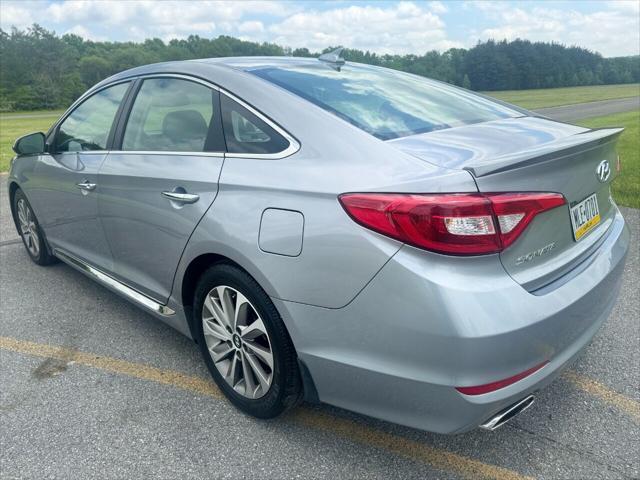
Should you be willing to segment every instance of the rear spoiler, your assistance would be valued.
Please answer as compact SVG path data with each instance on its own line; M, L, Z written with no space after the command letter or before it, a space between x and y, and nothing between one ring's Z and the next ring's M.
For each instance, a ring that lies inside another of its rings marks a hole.
M588 130L582 133L563 138L528 150L524 150L499 157L489 162L485 161L476 165L470 165L463 167L475 177L480 177L556 159L576 153L589 150L610 142L616 141L625 128L603 128Z

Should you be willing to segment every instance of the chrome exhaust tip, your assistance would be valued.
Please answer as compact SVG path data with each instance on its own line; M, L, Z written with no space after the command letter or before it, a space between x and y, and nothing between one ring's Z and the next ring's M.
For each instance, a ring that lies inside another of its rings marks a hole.
M530 395L525 398L508 407L496 414L488 420L480 425L480 428L492 431L497 429L528 408L533 404L535 399L533 395Z

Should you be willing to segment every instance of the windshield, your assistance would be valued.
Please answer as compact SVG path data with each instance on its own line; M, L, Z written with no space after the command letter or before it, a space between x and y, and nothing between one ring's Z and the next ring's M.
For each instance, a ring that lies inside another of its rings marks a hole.
M339 71L319 61L318 65L302 65L253 68L248 71L301 97L338 116L380 139L385 140L459 126L518 116L523 116L520 112L467 91L421 77L383 68L349 64L344 65Z

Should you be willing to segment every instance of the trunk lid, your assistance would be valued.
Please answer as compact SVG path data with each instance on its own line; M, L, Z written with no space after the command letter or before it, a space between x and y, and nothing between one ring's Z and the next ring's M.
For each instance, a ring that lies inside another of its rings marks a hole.
M536 291L549 284L577 266L596 250L613 222L616 210L610 195L610 183L616 175L617 158L615 144L622 129L605 129L593 130L537 117L521 117L472 125L392 140L388 143L419 158L446 168L468 170L473 176L480 192L555 192L563 194L568 204L538 215L515 242L500 254L501 260L508 273L529 291ZM593 215L594 199L581 203L595 194L600 220L583 236L573 235L572 214L577 225ZM598 169L604 160L608 161L611 175L603 181L599 180Z

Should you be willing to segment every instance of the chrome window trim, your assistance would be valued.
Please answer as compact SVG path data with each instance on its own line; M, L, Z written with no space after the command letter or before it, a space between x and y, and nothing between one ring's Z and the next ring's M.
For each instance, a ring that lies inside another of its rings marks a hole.
M56 155L60 155L79 154L85 155L96 154L106 154L110 152L109 150L81 150L75 151L68 151L58 152L54 154ZM51 154L49 153L47 152L47 154Z
M54 255L66 263L78 269L100 283L110 288L139 305L158 314L165 316L170 316L175 314L174 310L137 291L107 274L57 247L54 251Z
M156 155L179 156L201 156L209 157L224 158L226 152L208 152L186 151L147 151L125 150L112 150L107 153L114 154L123 155Z
M110 153L126 154L165 155L179 155L206 156L230 158L257 159L282 159L292 155L301 149L300 143L290 134L272 120L236 96L224 89L210 82L197 77L183 74L171 73L151 73L121 79L108 84L95 91L95 94L105 88L125 82L134 81L138 79L142 80L152 78L177 78L198 83L221 93L241 105L266 123L289 142L289 146L280 152L267 154L245 153L213 152L197 152L186 151L182 152L162 151L111 150ZM70 107L69 110L84 97L84 95Z

